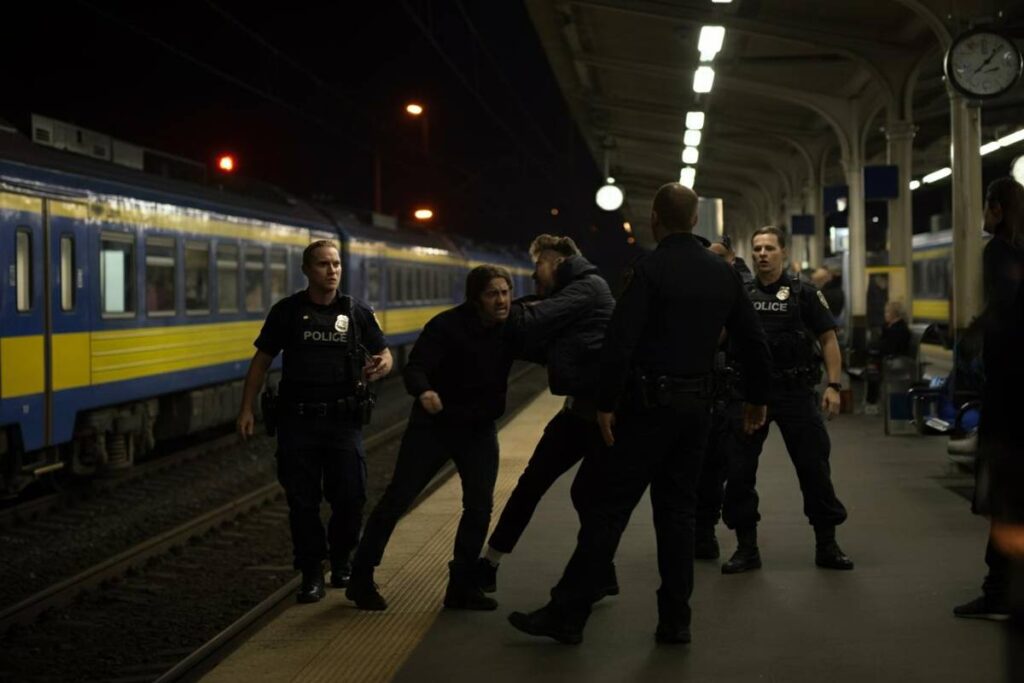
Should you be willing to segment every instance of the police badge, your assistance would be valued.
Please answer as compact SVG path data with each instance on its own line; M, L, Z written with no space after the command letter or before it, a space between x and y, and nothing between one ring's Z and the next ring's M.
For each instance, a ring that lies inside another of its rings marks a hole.
M334 326L336 331L342 334L346 336L349 325L349 317L343 314L339 314L336 319Z
M777 299L781 301L787 300L790 296L790 288L787 286L781 286L776 295Z

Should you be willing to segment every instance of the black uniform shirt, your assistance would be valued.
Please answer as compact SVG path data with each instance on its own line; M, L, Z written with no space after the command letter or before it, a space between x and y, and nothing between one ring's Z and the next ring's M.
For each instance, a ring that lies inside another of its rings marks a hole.
M340 293L330 304L322 305L313 303L308 296L308 290L302 290L277 302L271 309L260 333L254 344L257 349L274 357L280 352L284 352L287 360L289 353L301 353L301 348L296 331L297 319L300 308L308 308L317 314L332 318L341 313L343 305ZM383 352L387 346L385 337L375 318L371 307L353 298L350 315L354 324L358 325L359 342L371 355ZM334 392L329 390L322 396L314 396L315 391L303 397L311 400L333 397ZM289 380L286 370L282 383L282 394L286 393Z
M801 318L806 328L812 331L816 337L836 327L835 322L824 295L811 283L801 280L799 285L800 291L800 297L799 302ZM781 287L786 286L792 291L793 287L792 279L784 273L776 282L766 285L762 284L760 280L755 280L759 291L776 298ZM771 329L766 324L766 332L771 333Z
M674 233L665 237L654 252L638 261L632 269L632 276L613 314L602 351L598 406L601 411L611 412L622 395L631 369L653 376L699 377L711 373L721 331L724 326L733 340L745 370L745 395L750 403L765 404L771 381L770 372L771 361L763 330L738 273L718 256L707 250L698 238L688 233Z

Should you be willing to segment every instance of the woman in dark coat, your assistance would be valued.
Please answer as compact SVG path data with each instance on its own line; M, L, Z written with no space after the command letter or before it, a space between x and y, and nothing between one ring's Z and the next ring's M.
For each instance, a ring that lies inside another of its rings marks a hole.
M1011 177L995 180L987 189L985 207L985 229L993 235L984 250L983 265L985 309L982 315L983 335L983 357L986 379L982 389L982 413L979 428L978 484L975 499L975 512L992 517L993 525L985 556L988 572L982 587L983 596L954 609L955 616L1005 620L1009 615L1011 559L1005 551L1006 544L995 542L1007 529L1024 534L1024 431L1021 424L1020 397L1024 389L1024 277L1024 188Z

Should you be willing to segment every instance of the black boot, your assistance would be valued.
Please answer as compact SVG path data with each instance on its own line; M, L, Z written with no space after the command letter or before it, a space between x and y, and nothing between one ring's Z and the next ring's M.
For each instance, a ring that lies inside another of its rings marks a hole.
M544 607L529 613L519 612L514 612L509 615L508 620L516 629L529 635L550 637L563 644L580 644L583 639L583 629L586 619L586 614L572 615L566 611L557 608L550 603Z
M729 560L722 565L722 574L732 574L744 572L761 568L762 564L757 543L756 527L736 530L738 545L737 549Z
M387 603L379 591L373 579L373 568L365 569L356 566L352 572L345 594L347 598L356 604L357 608L370 611L381 611L387 609Z
M482 557L477 560L475 568L476 580L482 591L486 593L492 593L496 592L496 577L498 565L493 564L487 559Z
M818 567L839 570L851 570L855 567L853 561L843 553L835 539L835 526L815 526L816 546L815 562Z
M695 559L710 560L718 559L720 556L720 550L715 533L714 527L697 527L695 537L694 555Z
M296 595L297 602L302 603L315 603L322 599L326 593L322 566L316 566L302 570L302 580L300 588Z
M485 595L478 582L475 570L475 565L468 567L459 566L454 562L449 562L450 577L443 604L446 608L453 609L492 611L496 609L498 604L495 600Z

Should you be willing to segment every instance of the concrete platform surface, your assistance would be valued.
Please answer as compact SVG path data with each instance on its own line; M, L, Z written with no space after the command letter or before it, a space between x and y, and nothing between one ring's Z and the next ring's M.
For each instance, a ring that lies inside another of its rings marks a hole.
M666 646L654 643L658 578L649 502L645 497L633 516L616 559L622 594L598 604L579 647L521 635L506 622L508 612L541 607L573 548L578 524L568 496L571 472L548 493L515 553L501 564L497 613L444 612L441 608L447 562L459 512L459 481L452 480L399 525L377 577L392 606L386 613L360 613L335 590L320 605L291 607L204 679L210 681L574 681L815 682L908 681L990 683L1003 680L1004 628L999 624L952 618L951 607L976 596L984 570L985 520L970 515L967 501L949 489L961 481L948 474L942 439L883 436L880 418L844 415L831 423L833 482L851 517L838 533L840 544L858 565L849 573L815 568L813 533L804 516L795 472L773 427L760 467L762 570L734 576L721 575L718 561L697 562L692 645ZM560 406L558 398L541 396L501 432L502 463L495 508L501 508L549 418ZM735 546L730 533L718 528L725 558Z

